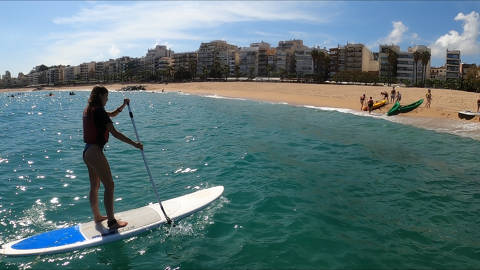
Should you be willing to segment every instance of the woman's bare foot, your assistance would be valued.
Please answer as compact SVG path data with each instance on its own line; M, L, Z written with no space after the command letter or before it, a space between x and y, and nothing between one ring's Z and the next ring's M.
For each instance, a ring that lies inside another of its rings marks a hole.
M118 221L115 219L111 220L108 220L107 224L110 230L115 230L124 227L128 224L128 222L122 221Z
M107 220L107 216L101 216L97 217L94 217L94 221L97 223L99 223L105 220Z

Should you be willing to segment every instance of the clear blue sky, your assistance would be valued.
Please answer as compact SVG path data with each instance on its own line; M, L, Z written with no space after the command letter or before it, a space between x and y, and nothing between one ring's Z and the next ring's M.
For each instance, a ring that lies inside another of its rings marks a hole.
M295 2L275 1L259 2L250 1L236 2L225 1L183 2L172 1L122 2L74 1L30 2L0 1L0 23L2 27L0 38L0 74L8 70L15 76L20 72L27 73L36 65L77 65L87 61L101 61L124 56L138 57L145 55L147 49L159 44L166 45L176 52L195 51L202 42L221 39L238 46L245 46L263 40L276 47L279 40L303 39L306 46L333 47L347 43L363 43L376 52L380 43L395 43L405 50L416 43L432 47L432 65L438 66L444 63L445 49L461 49L463 62L480 64L480 43L479 39L480 23L480 1L397 1Z

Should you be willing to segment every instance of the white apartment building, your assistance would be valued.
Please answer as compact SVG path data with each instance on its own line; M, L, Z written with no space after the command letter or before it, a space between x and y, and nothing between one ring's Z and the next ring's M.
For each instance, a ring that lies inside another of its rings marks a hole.
M309 48L305 47L306 48L295 50L296 75L300 76L309 75L314 73L313 68L313 59L311 54L312 50L313 49Z
M307 48L303 44L303 40L290 40L288 41L279 41L278 46L275 53L276 62L275 67L275 71L280 73L285 72L289 73L293 73L297 70L292 70L293 66L292 64L294 60L295 56L295 49L303 49Z

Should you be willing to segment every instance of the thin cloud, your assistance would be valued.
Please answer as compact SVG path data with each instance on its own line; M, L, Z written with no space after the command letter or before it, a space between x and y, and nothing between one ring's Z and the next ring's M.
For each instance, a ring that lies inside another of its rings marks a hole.
M127 51L126 44L165 43L166 40L171 41L185 40L201 42L219 38L210 36L213 31L226 24L243 22L270 21L301 21L315 23L325 23L325 17L311 14L307 10L300 8L294 3L283 3L279 5L273 2L207 2L155 2L127 3L119 5L103 4L96 4L82 9L71 17L54 18L53 23L71 28L69 32L51 34L48 38L51 44L37 61L41 63L50 64L78 64L84 61L100 61L106 59L98 59L102 56L116 57ZM91 57L97 56L97 60Z
M480 22L480 17L478 12L474 11L466 15L460 12L454 19L456 21L463 21L463 32L461 34L454 30L450 30L447 34L441 36L431 45L432 49L432 55L436 57L440 57L445 56L446 49L454 50L460 50L462 55L476 55L480 54L480 44L478 40L479 36Z
M392 23L393 29L389 34L387 37L383 38L378 41L379 44L393 44L397 45L401 43L402 42L404 38L404 34L408 31L408 27L405 26L402 21L393 21Z

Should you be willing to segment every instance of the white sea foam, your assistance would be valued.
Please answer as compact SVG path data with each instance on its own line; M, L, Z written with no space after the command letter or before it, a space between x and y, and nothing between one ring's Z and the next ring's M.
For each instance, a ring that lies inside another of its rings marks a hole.
M192 173L197 171L197 169L193 169L189 168L183 169L183 167L178 169L174 172L175 174L180 173L187 173L191 172Z
M237 100L246 100L248 99L241 98L229 97L221 96L214 94L216 95L205 95L204 97L212 98L217 99L222 99Z

